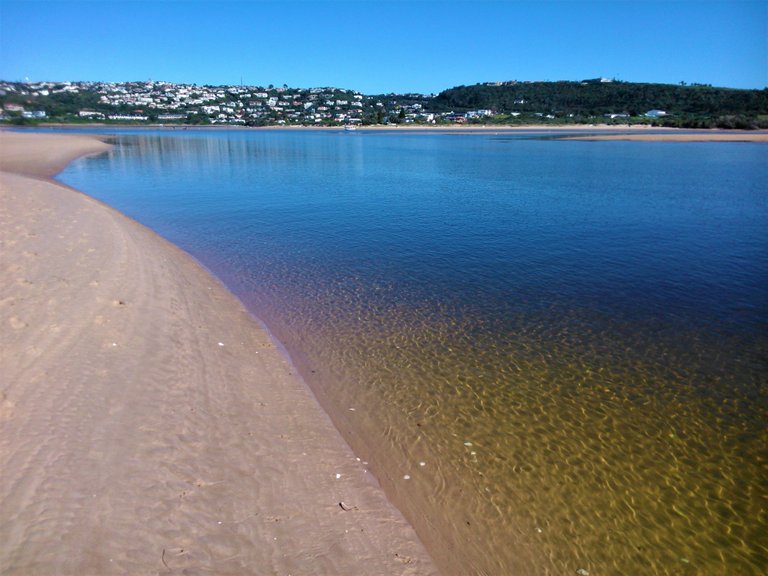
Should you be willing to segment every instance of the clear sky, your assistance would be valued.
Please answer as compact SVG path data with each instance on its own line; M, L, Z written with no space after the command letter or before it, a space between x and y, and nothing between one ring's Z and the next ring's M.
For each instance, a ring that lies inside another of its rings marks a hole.
M364 93L403 92L435 93L457 85L500 80L578 80L602 76L637 82L701 83L740 88L768 87L768 0L558 0L389 1L369 0L343 1L193 0L141 1L0 0L0 80L96 80L101 81L152 80L204 84L288 85L292 87L332 86L355 89Z

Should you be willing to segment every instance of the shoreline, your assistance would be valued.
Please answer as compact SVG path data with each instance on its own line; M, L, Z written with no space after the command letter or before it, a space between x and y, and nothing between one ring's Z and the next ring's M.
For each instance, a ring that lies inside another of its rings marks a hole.
M642 141L737 142L768 142L768 130L687 129L683 128L653 127L638 124L626 125L595 124L559 125L532 124L519 126L501 125L391 125L357 126L353 132L417 134L431 133L440 134L522 134L526 133L557 134L562 135L562 139L592 141L607 140ZM283 131L292 132L315 131L327 131L344 132L344 126L276 126L250 127L231 125L167 125L160 124L122 125L91 123L87 124L41 124L39 128L63 130L113 130L117 132L123 130L172 131ZM34 131L35 127L20 129ZM594 134L580 134L583 132L594 132ZM562 134L575 131L574 135ZM1 128L0 133L9 129Z
M684 132L680 133L672 132L656 134L641 133L627 134L599 134L584 136L565 136L564 140L585 141L612 141L665 142L768 142L768 132L763 131L749 132L736 131L732 133L728 131L719 131L710 133Z
M90 135L28 134L0 130L0 241L4 249L0 273L8 288L0 302L0 324L4 342L0 357L6 380L0 393L0 469L0 572L11 574L105 574L196 571L224 574L273 573L430 575L438 573L418 536L349 447L274 339L231 293L186 253L108 206L50 179L74 158L110 149L103 141Z

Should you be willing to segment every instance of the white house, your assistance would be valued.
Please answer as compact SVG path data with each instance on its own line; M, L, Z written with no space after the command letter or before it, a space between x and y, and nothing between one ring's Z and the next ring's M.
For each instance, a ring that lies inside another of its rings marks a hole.
M117 120L138 121L145 121L149 118L147 116L135 115L126 115L120 114L118 115L110 115L108 118L111 120Z

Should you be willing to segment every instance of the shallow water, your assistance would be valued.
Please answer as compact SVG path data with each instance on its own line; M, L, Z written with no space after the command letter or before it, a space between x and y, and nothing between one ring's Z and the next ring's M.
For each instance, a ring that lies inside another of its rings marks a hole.
M760 144L571 142L505 135L477 135L236 131L123 135L112 153L72 164L60 178L138 219L193 254L224 281L280 339L342 432L420 533L446 574L568 574L582 568L593 574L760 574L768 563L766 513L766 395L768 368L768 147Z

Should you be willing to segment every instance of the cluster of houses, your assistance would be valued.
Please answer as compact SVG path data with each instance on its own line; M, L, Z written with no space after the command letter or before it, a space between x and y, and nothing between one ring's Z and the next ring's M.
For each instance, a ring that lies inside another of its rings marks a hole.
M0 113L0 119L4 119L13 114L20 116L27 119L44 119L47 117L47 113L43 110L26 110L24 106L16 103L6 103Z
M172 123L177 122L253 125L300 125L410 123L464 122L491 116L492 110L477 110L456 114L452 112L437 113L427 110L431 97L418 94L367 96L356 91L330 87L308 88L233 86L203 86L155 81L114 83L96 82L52 82L20 83L0 81L0 119L14 117L68 121L107 121Z
M108 120L134 122L188 122L223 124L302 124L306 125L380 123L389 121L402 122L435 122L437 115L424 110L429 97L415 94L380 97L365 96L359 92L336 88L309 88L230 86L203 86L154 81L117 83L89 82L52 82L22 83L0 82L0 101L5 116L19 116L31 118L50 118L65 115L82 120L101 121ZM80 103L75 107L70 106L62 113L63 103ZM66 100L56 95L67 94Z
M459 113L429 111L433 96L417 94L396 94L368 96L356 91L330 87L308 88L234 86L205 86L154 81L110 83L104 82L0 82L0 121L17 118L66 122L80 122L175 123L250 125L354 125L358 124L415 123L424 124L482 122L494 116L496 111L488 109L463 111ZM651 110L645 115L651 119L666 115L662 110ZM543 119L554 119L553 114L534 114ZM612 114L610 119L623 118L628 114ZM507 112L510 118L520 116L519 112ZM527 101L520 99L514 103L524 105ZM601 78L588 82L609 81Z

